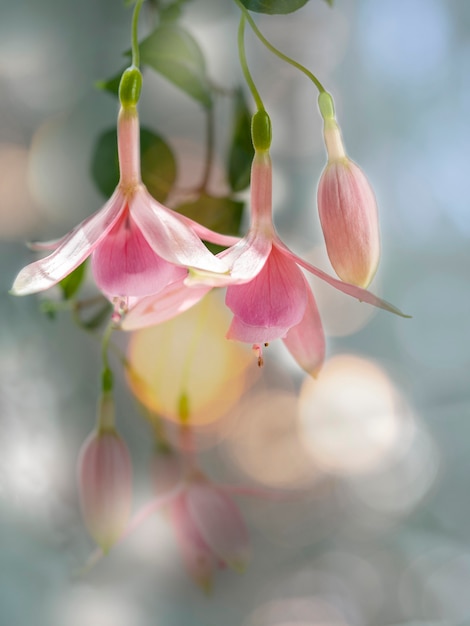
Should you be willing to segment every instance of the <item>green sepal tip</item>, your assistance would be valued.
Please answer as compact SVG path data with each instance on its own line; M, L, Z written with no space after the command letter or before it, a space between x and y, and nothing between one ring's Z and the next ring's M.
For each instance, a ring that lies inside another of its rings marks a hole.
M265 110L259 110L253 115L252 119L251 130L253 146L255 150L265 151L270 149L272 138L271 121L269 116Z
M335 111L334 102L332 96L328 92L324 91L319 94L318 101L318 105L322 116L324 120L331 119L335 119Z
M135 66L131 66L123 72L119 85L119 99L121 104L124 108L136 106L140 98L142 83L142 75L139 69Z

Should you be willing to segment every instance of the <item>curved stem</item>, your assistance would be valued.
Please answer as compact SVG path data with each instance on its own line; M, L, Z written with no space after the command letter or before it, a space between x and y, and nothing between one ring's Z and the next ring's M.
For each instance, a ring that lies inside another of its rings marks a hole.
M244 37L246 16L246 10L244 10L241 15L238 33L238 44L240 64L246 81L249 87L255 101L258 110L264 111L265 109L261 98L253 80L247 64L244 41Z
M132 19L131 34L132 61L132 63L135 67L139 67L140 63L140 53L138 41L138 21L141 8L144 0L137 0L135 5Z
M259 29L248 11L239 0L235 0L235 1L242 11L255 34L262 43L274 54L285 62L296 68L307 76L315 85L320 93L326 92L326 90L315 75L301 64L280 51L266 39Z
M102 391L107 392L111 391L113 386L113 376L112 371L109 365L109 360L108 351L110 340L111 335L114 329L114 325L111 321L106 328L102 340L102 350L101 352L103 365L102 378Z

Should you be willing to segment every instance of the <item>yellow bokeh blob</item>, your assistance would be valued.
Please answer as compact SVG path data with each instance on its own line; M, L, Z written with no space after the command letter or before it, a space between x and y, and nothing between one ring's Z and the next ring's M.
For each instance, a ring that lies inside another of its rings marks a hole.
M255 363L251 348L224 338L230 322L230 313L226 308L220 293L212 291L198 305L171 320L156 326L134 332L130 340L128 356L130 366L128 380L134 394L145 407L161 416L178 422L187 418L191 425L206 425L219 419L237 403L247 386L257 376L253 371L247 376L247 368Z

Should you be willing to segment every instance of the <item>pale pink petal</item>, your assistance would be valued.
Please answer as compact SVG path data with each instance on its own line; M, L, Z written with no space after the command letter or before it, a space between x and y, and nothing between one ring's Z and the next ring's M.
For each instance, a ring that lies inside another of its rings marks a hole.
M226 339L248 343L259 344L267 343L279 338L285 337L290 327L276 327L254 326L245 324L235 315L226 334Z
M197 526L194 522L188 508L187 493L183 493L172 502L170 509L170 514L184 561L189 572L193 578L204 590L209 591L211 587L213 571L217 565L215 555L204 539Z
M49 256L28 265L19 272L12 287L11 292L15 295L25 295L45 290L56 284L82 263L107 235L119 217L125 206L125 197L117 190L103 208L77 226L66 236L62 239L58 248Z
M200 239L223 246L232 246L240 241L240 237L222 234L216 232L202 225L188 217L181 214L178 214L184 223L191 227Z
M195 287L187 287L184 283L187 273L183 268L178 268L182 273L182 277L170 284L155 296L149 296L138 300L135 305L131 307L121 323L122 330L130 331L158 324L176 316L190 308L202 299L210 290L211 286Z
M262 269L249 283L227 287L226 304L245 325L268 328L273 327L282 328L288 328L300 322L303 316L307 302L306 286L302 273L295 263L274 247Z
M97 287L110 297L129 296L142 297L157 293L163 289L177 278L181 268L170 263L158 256L149 245L130 215L129 211L125 211L119 220L92 253L92 270Z
M237 507L230 497L220 489L209 483L201 481L192 483L189 487L187 493L187 501L188 511L202 537L207 544L218 557L223 562L233 569L240 571L244 569L249 558L249 542L248 531Z
M396 307L384 300L379 298L365 289L344 282L334 278L296 255L290 250L278 239L274 245L287 256L305 269L326 282L340 291L346 294L356 298L360 301L370 304L406 318L412 317L403 313Z
M306 280L305 281L307 294L308 298L304 316L300 323L290 329L287 334L283 339L284 343L299 365L309 374L315 377L319 371L323 363L325 354L325 338L320 317L313 294Z
M259 234L252 230L247 236L240 240L233 246L216 255L230 268L230 273L217 275L212 272L208 273L197 270L190 269L189 275L186 281L187 286L206 285L213 287L222 287L247 283L253 279L262 269L271 251L272 246L272 242L270 238Z
M131 214L149 244L157 254L170 263L216 273L228 272L228 266L212 254L205 246L192 228L185 223L178 214L165 207L152 198L142 186L136 192L130 203Z

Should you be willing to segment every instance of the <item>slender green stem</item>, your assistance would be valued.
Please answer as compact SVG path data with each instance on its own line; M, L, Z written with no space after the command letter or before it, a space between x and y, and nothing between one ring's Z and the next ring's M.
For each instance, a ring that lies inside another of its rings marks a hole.
M238 33L238 46L240 63L246 81L249 87L255 101L258 110L265 110L263 102L253 80L247 64L244 41L244 37L246 16L246 11L243 11L240 18L240 23Z
M132 19L131 34L132 59L132 63L135 67L139 67L140 63L140 53L138 41L138 21L141 8L144 0L137 0L135 5Z
M202 193L206 192L211 172L214 153L214 115L213 106L206 108L206 151L203 174L201 183L198 190Z
M112 390L113 384L113 376L112 371L109 364L109 359L108 352L110 341L111 336L114 329L114 325L111 321L106 328L102 340L102 352L101 350L103 366L102 377L102 388L103 392L108 392Z
M307 76L315 85L320 93L326 92L326 90L315 75L301 64L280 51L266 39L257 26L255 22L246 8L239 0L235 0L236 4L238 5L253 31L261 42L274 54L287 63L296 68Z

